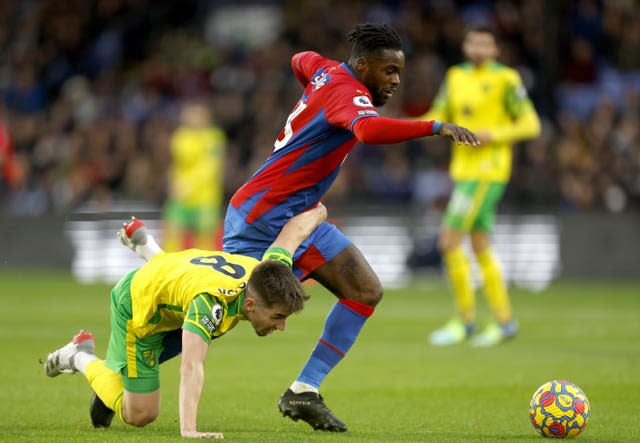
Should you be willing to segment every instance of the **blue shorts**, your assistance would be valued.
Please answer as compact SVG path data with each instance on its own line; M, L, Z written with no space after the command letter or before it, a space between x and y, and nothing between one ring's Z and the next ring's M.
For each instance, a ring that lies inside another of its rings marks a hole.
M352 244L350 240L332 224L324 222L306 239L296 251L293 258L293 271L302 281L312 272L336 256ZM266 232L254 225L247 223L241 212L229 205L225 218L223 248L225 252L240 254L253 257L259 260L277 236L279 232Z

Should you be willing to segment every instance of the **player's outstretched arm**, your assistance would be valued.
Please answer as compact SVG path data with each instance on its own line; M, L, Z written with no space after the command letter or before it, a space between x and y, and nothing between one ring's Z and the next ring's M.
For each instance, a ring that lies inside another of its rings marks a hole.
M399 143L414 139L428 136L439 135L452 138L457 143L461 143L476 146L480 143L476 135L467 129L451 123L436 121L421 121L402 119L383 117L370 117L357 120L353 125L352 131L356 137L361 143L368 144L392 144Z
M326 219L327 215L326 207L321 202L317 206L293 217L286 223L277 238L269 248L283 248L293 255L302 242L307 239L312 232Z
M191 438L203 438L224 439L223 433L213 432L201 432L197 430L197 412L204 382L204 363L208 349L208 344L197 334L188 330L183 330L182 335L182 358L180 372L179 405L180 411L180 428L182 437Z
M439 135L448 137L452 139L455 143L471 145L472 146L477 146L481 143L478 137L474 133L463 127L447 122L443 122L439 130Z
M164 252L156 242L152 235L148 234L144 222L132 216L130 223L123 223L123 227L117 232L117 238L119 239L120 243L132 250L140 257L146 261L148 261L156 255Z

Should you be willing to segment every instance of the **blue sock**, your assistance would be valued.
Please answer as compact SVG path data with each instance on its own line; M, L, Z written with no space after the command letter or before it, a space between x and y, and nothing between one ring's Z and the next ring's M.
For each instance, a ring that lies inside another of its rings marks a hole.
M373 313L374 308L352 300L342 300L334 305L326 320L323 332L307 362L297 380L318 388L326 376L350 349L367 319Z

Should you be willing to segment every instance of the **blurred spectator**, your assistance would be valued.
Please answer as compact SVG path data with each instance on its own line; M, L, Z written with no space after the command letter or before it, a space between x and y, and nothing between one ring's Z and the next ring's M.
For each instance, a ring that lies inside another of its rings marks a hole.
M43 109L46 104L45 88L38 80L35 67L31 64L25 63L14 67L11 77L16 80L6 88L4 95L4 102L7 108L24 113L34 113Z
M84 203L101 210L118 200L140 199L162 207L167 199L167 175L170 162L170 135L178 125L179 109L190 100L209 98L217 123L228 136L228 166L224 173L224 195L229 196L248 176L268 149L300 91L291 87L290 55L301 50L316 50L333 58L345 59L337 43L356 22L387 21L401 31L408 61L399 93L389 102L386 115L420 116L430 105L446 66L461 62L460 44L466 26L482 24L494 27L502 43L503 61L517 68L537 108L542 111L546 137L522 144L514 160L514 179L506 194L505 209L640 211L640 141L636 130L640 103L640 7L637 2L582 0L574 2L500 1L375 1L223 2L152 0L5 0L0 3L0 92L5 139L1 148L0 206L5 210L29 214L72 211ZM342 179L328 197L338 203L357 201L389 204L415 201L422 205L437 205L450 185L439 174L447 160L432 140L400 146L394 151L368 152L366 162L346 162ZM371 177L385 177L386 186ZM436 157L425 160L423 152Z
M570 43L570 48L567 63L563 80L568 83L589 84L596 81L596 72L597 68L596 64L595 55L592 47L587 40L580 38L574 38Z

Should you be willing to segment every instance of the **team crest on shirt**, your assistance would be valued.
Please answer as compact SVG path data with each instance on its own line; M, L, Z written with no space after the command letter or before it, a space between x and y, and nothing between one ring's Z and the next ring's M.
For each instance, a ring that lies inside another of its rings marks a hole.
M316 75L312 78L311 83L313 86L315 91L319 89L331 80L331 79L330 75L326 72L320 72L320 73Z
M363 107L373 107L373 106L370 100L367 96L363 95L359 96L357 96L353 98L353 103L358 106Z
M211 315L212 313L212 320L215 326L219 326L223 318L224 310L219 304L216 304L212 306Z
M222 306L218 304L213 304L211 311L211 316L207 315L203 315L200 320L200 323L208 330L210 334L214 332L220 324L223 318L224 310Z

